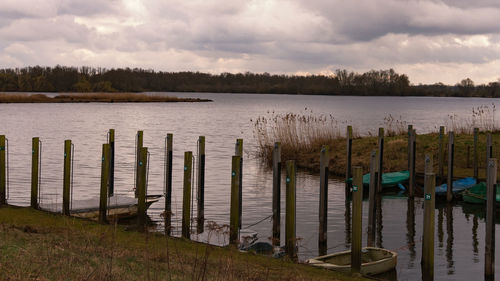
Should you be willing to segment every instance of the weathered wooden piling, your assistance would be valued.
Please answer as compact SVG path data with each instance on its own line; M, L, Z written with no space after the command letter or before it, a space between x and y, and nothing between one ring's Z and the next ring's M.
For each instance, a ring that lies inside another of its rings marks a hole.
M239 185L239 227L241 230L242 218L242 196L243 192L242 188L243 168L243 139L238 139L236 140L235 149L235 154L236 156L240 156L240 164Z
M290 160L286 162L286 214L285 237L285 246L286 254L293 260L297 260L296 234L296 169L294 160Z
M376 220L376 204L375 200L377 184L376 183L377 178L376 165L377 164L376 157L377 152L375 150L371 152L370 163L370 174L369 195L368 218L368 229L367 242L367 246L371 247L375 247L375 242Z
M379 128L378 137L378 151L377 149L378 155L377 159L378 163L377 172L378 172L377 185L377 192L381 192L382 190L382 185L383 165L384 145L384 128Z
M408 195L411 199L412 198L414 197L415 189L415 181L416 177L415 173L416 153L416 131L412 129L410 133L410 152L409 165L410 163L409 170L409 190Z
M272 205L273 211L273 216L272 245L276 247L276 246L280 246L280 232L281 224L280 226L281 206L281 164L281 146L279 142L274 143L273 156L273 201Z
M321 150L320 155L320 190L319 213L319 236L318 243L319 255L325 255L327 251L327 241L328 201L328 186L329 156L329 147L326 145L324 145Z
M199 136L198 143L198 159L197 192L197 234L204 232L204 210L205 176L205 136Z
M147 184L148 148L146 147L141 147L140 153L138 159L139 159L138 163L138 167L139 167L137 176L138 180L137 192L138 204L138 227L139 231L146 231L146 204Z
M438 172L439 180L442 181L443 181L444 175L444 140L445 128L444 126L440 126L439 135L439 139L438 143L439 147L438 152Z
M487 168L487 188L486 219L486 227L485 250L485 278L494 278L495 268L495 228L496 206L496 194L497 172L497 159L493 158L489 158Z
M102 150L101 169L100 197L99 210L99 223L107 223L107 208L108 208L107 204L109 184L110 170L111 144L103 144Z
M435 218L435 175L432 170L432 156L426 153L425 158L425 168L424 191L424 208L422 252L421 267L422 265L422 274L423 280L433 280L434 272L434 250Z
M345 193L345 200L349 202L350 198L352 184L350 180L352 176L352 151L353 131L352 126L347 126L346 137L347 154L346 159L346 166Z
M63 183L63 215L70 216L70 200L71 186L72 154L72 144L71 140L65 140L64 151L64 160Z
M411 138L413 130L413 125L408 125L407 134L407 139L408 143L407 150L407 155L408 165L407 169L410 170L411 155L411 151L412 145Z
M143 131L138 131L136 135L136 159L135 168L136 166L135 175L135 196L137 199L138 195L138 191L139 175L139 169L140 169L139 165L141 150L143 146Z
M447 185L447 202L451 202L453 199L453 192L452 194L453 186L453 179L454 159L454 132L450 131L448 135L448 164Z
M362 207L363 185L363 176L362 167L356 166L353 169L353 176L352 199L352 230L351 263L351 273L359 273L361 269L361 264L362 228Z
M5 135L0 135L0 206L8 204L7 203L6 196L7 192L6 183L7 174L6 157L6 150L7 152L6 143L6 139Z
M231 187L230 210L230 238L229 240L231 245L237 245L239 241L239 228L240 224L239 220L240 216L239 215L240 200L239 191L240 193L239 182L241 157L239 156L232 156L231 181Z
M165 189L164 193L165 197L165 217L164 215L165 223L165 231L166 235L171 235L171 228L172 206L172 171L173 167L172 163L173 159L173 134L169 133L166 138L165 165Z
M191 181L192 175L192 152L188 151L184 153L184 167L183 190L183 204L182 227L182 237L190 239L190 227L191 205L191 193L192 185Z
M492 136L491 132L489 132L487 133L486 146L486 167L488 167L488 159L493 158L493 149L492 140Z
M115 130L110 128L109 133L109 138L108 142L110 146L109 162L109 180L108 197L112 197L114 194L114 177L115 157Z
M479 128L474 128L473 133L473 169L474 177L477 181L478 179L478 144Z
M38 199L39 191L40 168L40 141L38 137L32 137L32 158L31 181L31 197L30 204L31 208L38 209L39 207L39 197Z

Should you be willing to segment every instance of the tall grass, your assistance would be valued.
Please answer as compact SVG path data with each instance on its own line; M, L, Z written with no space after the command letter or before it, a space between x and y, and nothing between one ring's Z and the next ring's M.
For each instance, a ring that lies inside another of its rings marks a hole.
M450 114L447 118L445 124L448 129L456 133L467 134L472 134L474 128L479 128L480 131L488 131L495 132L499 129L495 122L496 108L495 104L491 102L491 105L483 105L476 107L472 107L471 116L461 117L455 114Z

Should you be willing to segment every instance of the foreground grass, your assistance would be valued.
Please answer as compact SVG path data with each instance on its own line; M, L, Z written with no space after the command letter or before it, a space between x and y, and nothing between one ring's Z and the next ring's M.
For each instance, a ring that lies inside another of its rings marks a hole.
M170 96L158 96L135 93L90 93L88 94L64 94L58 95L52 98L42 94L25 95L21 94L0 94L0 103L77 103L100 102L109 102L107 103L122 102L206 102L211 100L195 98L181 98Z
M246 253L241 253L236 250L211 246L176 238L168 238L159 234L143 234L124 230L123 226L101 225L88 221L51 214L26 208L2 207L0 213L0 280L278 280L362 280L337 273L290 262Z

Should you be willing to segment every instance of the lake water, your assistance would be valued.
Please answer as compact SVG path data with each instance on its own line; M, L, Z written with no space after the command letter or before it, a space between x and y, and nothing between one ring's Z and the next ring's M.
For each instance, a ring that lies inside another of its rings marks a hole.
M349 97L187 93L172 93L177 96L212 98L212 103L56 104L0 104L0 134L5 134L9 140L10 204L28 206L30 197L31 137L38 136L43 141L42 164L42 204L54 204L62 201L63 156L64 139L71 139L75 145L73 199L87 199L98 197L100 182L101 147L106 141L108 128L116 129L115 193L133 196L135 135L138 130L144 130L144 144L151 152L148 194L163 193L163 159L164 139L167 133L174 133L173 204L175 235L179 235L182 205L183 153L189 150L196 154L197 136L206 135L206 173L205 218L222 225L229 223L230 177L231 157L234 153L234 143L237 138L244 138L243 213L243 226L247 226L271 215L272 173L255 157L257 148L253 133L253 122L257 117L275 112L310 112L331 115L336 119L351 124L362 134L374 133L388 114L413 124L419 133L435 130L454 114L464 118L471 115L473 107L493 104L495 99L412 97ZM451 206L438 206L436 213L435 280L470 280L484 273L484 249L485 225L479 211L468 206L455 205ZM423 201L418 198L412 203L403 197L385 196L382 202L382 224L379 228L378 244L399 253L397 270L393 277L399 280L421 280L420 263L423 211ZM317 256L319 176L299 171L297 182L297 237L300 237L299 256L301 260ZM329 183L328 238L329 253L350 248L349 223L345 216L344 184L341 180L331 179ZM268 219L252 227L263 242L271 235L272 222ZM165 202L161 200L149 208L148 215L162 227L160 215ZM366 201L364 205L363 229L367 229ZM284 223L284 197L282 203L282 223ZM341 130L345 130L345 123L340 122ZM282 241L284 241L284 225L282 225ZM345 146L330 148L345 150ZM364 233L363 245L367 239ZM495 272L500 272L498 265Z

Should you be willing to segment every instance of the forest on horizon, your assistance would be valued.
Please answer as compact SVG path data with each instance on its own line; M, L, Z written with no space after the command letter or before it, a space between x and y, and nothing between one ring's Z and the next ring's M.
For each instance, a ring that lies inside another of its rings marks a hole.
M443 96L466 97L500 97L500 80L486 84L476 85L471 79L466 78L454 85L447 85L440 83L425 85L412 85L407 75L396 73L393 69L385 70L372 70L361 74L345 70L336 70L335 74L330 76L320 75L301 76L297 75L283 75L264 73L229 73L213 74L197 72L166 72L133 68L122 68L112 69L85 67L67 67L63 66L49 67L32 67L0 69L0 92L200 92L298 94L333 95L380 96Z

